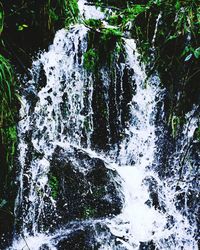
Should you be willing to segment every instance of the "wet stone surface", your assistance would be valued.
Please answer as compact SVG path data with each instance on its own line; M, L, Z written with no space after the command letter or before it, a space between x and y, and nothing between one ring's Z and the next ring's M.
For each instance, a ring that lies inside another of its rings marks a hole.
M51 179L56 180L53 186L50 182L51 189L51 195L53 195L56 202L56 208L54 213L46 211L45 214L46 214L45 218L42 218L43 224L46 226L50 225L56 227L57 223L62 224L68 223L70 221L78 219L84 219L108 217L119 214L122 208L123 201L123 197L121 193L118 189L120 186L120 180L117 184L117 172L106 167L104 162L100 159L90 157L86 152L72 148L69 152L60 147L57 147L53 156L50 169L49 178L51 182ZM47 211L50 207L46 207Z

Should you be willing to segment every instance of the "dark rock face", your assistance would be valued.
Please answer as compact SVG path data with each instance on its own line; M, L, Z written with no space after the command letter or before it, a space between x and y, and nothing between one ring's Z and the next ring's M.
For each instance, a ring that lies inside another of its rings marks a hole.
M8 145L6 145L0 138L0 249L5 249L6 247L9 243L13 236L14 214L13 216L14 205L14 201L16 196L17 190L16 184L14 182L14 173L15 169L9 169L8 167L8 163L6 158L8 155Z
M139 250L156 250L157 249L154 244L153 241L148 241L150 242L141 242L139 248Z
M70 233L63 235L57 237L52 240L52 244L55 245L56 249L61 250L65 249L82 250L95 250L100 249L102 242L103 239L106 239L107 245L107 247L111 248L120 247L116 249L126 250L125 249L117 236L112 235L108 227L103 222L97 222L92 221L94 222L79 223L79 225L75 223L70 226L70 229L72 226L73 230L72 229Z
M56 208L53 214L48 207L43 220L43 224L47 226L52 225L56 226L57 223L61 224L65 224L71 221L79 219L100 218L119 214L122 208L123 200L122 196L119 191L118 188L119 183L114 182L118 174L113 170L106 168L105 163L100 158L93 158L83 151L73 148L67 152L62 147L57 147L54 154L51 162L50 179L53 178L59 181L51 189L51 194L54 194L54 198L56 201Z
M82 221L70 223L65 227L63 231L56 235L51 238L51 246L48 244L43 244L38 250L50 250L53 246L59 250L66 250L70 249L77 250L95 250L99 249L102 245L102 241L106 240L106 247L105 249L109 248L110 249L115 249L126 250L126 249L122 244L123 239L121 239L111 234L109 229L103 221L99 222L99 221Z
M94 235L91 235L91 233L88 228L84 229L86 230L80 229L74 232L66 238L61 240L56 246L58 250L67 249L72 249L77 250L81 249L86 250L98 249L99 245L96 241L95 243ZM91 237L92 236L94 237Z
M12 238L13 234L12 230L13 230L14 217L10 214L9 215L9 211L5 209L5 210L2 208L0 208L0 249L5 249L5 248L9 243L9 242Z
M159 189L157 181L152 177L146 177L143 182L146 186L147 185L149 192L149 198L146 203L148 206L152 207L152 206L156 209L161 209L161 201L159 200L158 193L158 187Z

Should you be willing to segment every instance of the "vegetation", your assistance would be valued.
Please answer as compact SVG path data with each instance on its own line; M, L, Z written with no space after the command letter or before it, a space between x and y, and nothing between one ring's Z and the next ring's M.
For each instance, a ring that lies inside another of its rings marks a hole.
M94 71L95 67L97 66L98 62L99 59L98 54L95 50L96 49L89 49L84 55L84 64L83 64L85 68L86 69L92 71Z
M196 129L195 134L196 139L200 142L200 126Z
M49 185L51 189L51 195L53 199L56 199L58 195L58 180L56 176L50 175L49 178Z
M9 235L9 228L13 223L14 218L13 214L14 204L15 191L14 178L14 170L13 166L17 139L16 123L17 111L19 100L17 92L16 83L16 79L14 70L8 59L0 53L0 103L1 101L0 110L0 159L1 163L0 170L0 231L0 238L2 234ZM4 14L3 7L0 1L0 42L4 45L2 42L2 36L4 28Z
M178 121L175 117L179 117L182 122L186 113L192 109L194 104L199 105L199 96L200 88L198 81L200 74L200 14L200 7L197 0L188 1L172 0L167 1L161 0L135 1L124 1L123 4L116 1L108 1L93 1L103 8L108 7L112 9L112 12L107 13L107 21L112 25L117 26L120 33L125 35L128 31L129 36L136 38L141 55L141 59L145 62L149 70L149 76L154 72L158 72L162 83L168 91L168 100L166 109L168 113L167 115L171 129L173 138L175 135L175 127L177 127ZM181 121L180 126L184 125Z
M84 20L84 23L85 25L90 27L91 28L95 29L102 28L102 21L97 19L88 19Z
M102 33L102 37L101 35L102 42L109 41L107 40L117 39L122 37L122 33L119 29L111 28L107 28L103 30Z
M1 54L0 57L0 93L1 99L0 114L0 121L1 127L2 127L8 124L13 124L14 120L13 113L13 109L12 104L14 96L13 97L14 93L15 82L14 77L13 70L8 60L4 58Z
M65 24L67 28L70 24L72 24L77 23L78 20L79 10L77 2L77 0L70 0L64 1L60 0L61 3L65 2L64 3L65 15Z
M95 216L96 214L96 209L93 208L89 206L87 207L85 207L83 213L83 218L86 219L90 219L90 218Z
M15 145L17 140L16 129L16 117L17 113L18 95L16 91L16 81L13 69L10 63L4 56L0 55L0 98L1 102L0 109L0 140L1 148L4 148L4 153L1 157L2 162L4 171L2 171L2 178L1 185L3 185L5 190L9 187L10 177L12 169L15 150ZM4 16L2 10L0 16ZM1 193L0 198L4 195L4 193ZM1 30L3 30L3 22L2 24Z

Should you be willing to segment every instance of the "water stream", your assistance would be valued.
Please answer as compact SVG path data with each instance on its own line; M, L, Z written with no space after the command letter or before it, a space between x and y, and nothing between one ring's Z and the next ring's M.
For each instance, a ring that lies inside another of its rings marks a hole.
M9 249L17 250L26 249L36 250L53 249L119 249L198 250L196 235L197 227L194 219L187 213L187 209L180 210L177 205L177 196L185 192L189 187L186 182L178 183L178 174L174 173L161 178L157 170L162 165L157 153L160 149L158 132L163 130L155 123L158 115L164 116L164 110L157 108L164 98L164 90L160 88L160 81L156 74L146 80L145 66L140 63L136 43L133 39L123 39L124 59L114 64L112 69L116 73L113 90L113 97L119 100L120 104L117 108L116 117L118 128L123 135L121 139L112 144L112 139L107 139L109 147L103 150L95 145L94 138L95 125L99 119L94 108L95 102L96 81L93 73L86 70L83 65L84 55L88 48L88 28L81 24L76 24L68 30L62 29L57 32L53 43L47 52L40 53L31 70L32 78L25 84L22 102L21 115L24 119L19 122L18 129L19 138L18 153L19 171L18 175L19 191L17 196L15 213L18 219L15 231L15 237L12 245ZM195 118L189 131L187 123L183 129L182 139L175 153L169 156L172 170L176 172L181 150L185 150L186 145L193 135L195 127ZM99 74L103 85L102 95L106 103L107 115L110 116L114 108L110 99L109 87L113 80L110 76L109 68L102 67ZM103 12L93 6L87 6L86 2L79 0L79 7L83 18L104 18ZM128 103L124 102L124 97L127 75L129 80L132 97ZM126 122L122 122L124 104L129 111L129 117ZM109 119L105 122L108 137L111 133ZM190 176L189 170L185 167L184 171ZM73 203L73 199L83 199ZM92 199L96 200L98 204L94 205ZM99 130L100 141L102 135Z

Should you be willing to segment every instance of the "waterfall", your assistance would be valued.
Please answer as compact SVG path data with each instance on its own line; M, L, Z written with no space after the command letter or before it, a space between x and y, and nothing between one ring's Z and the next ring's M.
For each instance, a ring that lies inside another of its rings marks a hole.
M197 229L194 218L177 207L177 196L190 187L184 181L179 186L178 173L162 177L157 170L162 165L157 154L160 150L158 130L163 130L156 123L156 118L158 114L158 103L163 101L163 94L165 90L161 89L159 78L156 73L147 80L145 66L140 62L135 40L122 38L123 47L122 56L115 61L109 70L104 64L99 71L97 80L94 73L84 69L84 55L88 49L88 37L89 29L81 24L73 25L69 30L62 29L57 32L53 43L47 52L41 52L33 63L30 80L25 83L20 114L23 119L18 123L18 177L19 189L15 207L16 222L15 235L12 245L9 249L29 249L33 250L52 249L144 249L173 250L178 249L194 250L198 249L197 242L195 236ZM194 133L196 122L194 118L191 122L194 126L189 131L187 123L183 129L181 142L177 144L177 152L169 156L171 167L175 172L178 167L178 157L185 148ZM79 0L79 7L84 18L91 18L104 19L104 15L95 6L87 6L86 2ZM99 99L97 86L98 82L102 83L102 93L105 111L95 108L96 102L95 98ZM99 136L99 140L105 140L109 146L102 149L93 139ZM112 129L122 136L117 140L111 140ZM101 126L97 128L99 121L106 125L106 134L101 133ZM99 116L98 112L106 112L105 121ZM123 118L124 110L128 110L129 114L128 119ZM189 175L189 171L186 162L183 171ZM111 127L112 118L116 125L115 129ZM110 71L115 72L113 81ZM125 99L129 93L129 101ZM103 136L109 137L107 141ZM115 113L111 114L116 109Z

